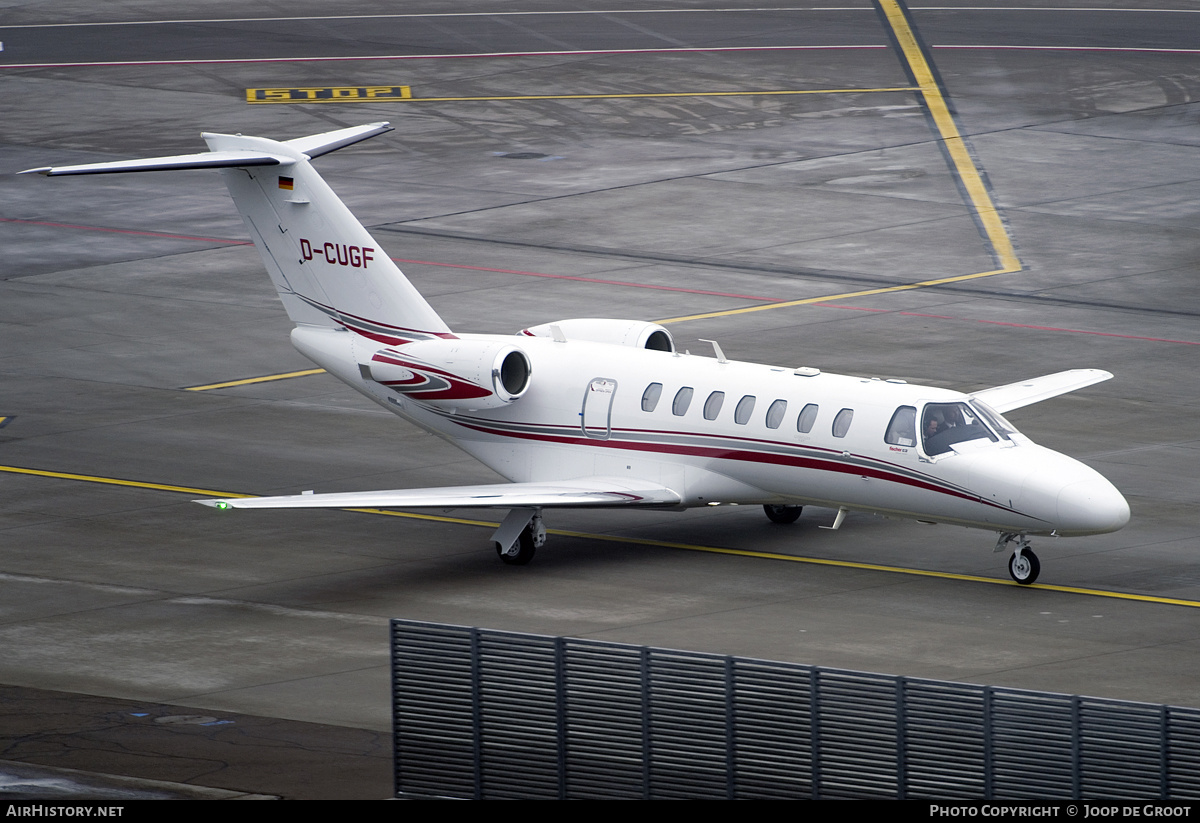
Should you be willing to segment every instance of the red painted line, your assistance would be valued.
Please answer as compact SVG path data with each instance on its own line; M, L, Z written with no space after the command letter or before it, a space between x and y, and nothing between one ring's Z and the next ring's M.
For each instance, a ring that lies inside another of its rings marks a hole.
M184 65L255 64L308 62L378 61L507 57L616 55L625 54L694 53L827 50L881 50L889 47L881 45L776 46L752 47L706 47L684 48L584 50L408 55L383 55L271 58L243 58L187 60L99 61L0 64L0 69L29 68ZM1040 46L1032 45L981 45L933 45L933 49L962 50L1019 50L1076 51L1188 54L1200 54L1200 49L1133 47Z
M561 279L600 284L697 294L769 302L776 302L781 299L676 287L654 285L604 279L513 270L398 258L392 257L394 262L456 268L468 270L485 271L555 279ZM158 232L132 230L10 218L0 218L0 222L7 222L61 228L112 233L233 245L252 245L251 241L181 235Z
M394 262L455 268L467 270L494 272L544 278L568 280L606 285L668 291L767 302L777 302L782 299L706 290L692 289L603 279L475 266L391 257ZM203 242L231 245L252 245L251 241L172 234L160 232L132 230L11 218L0 218L0 222L7 222L70 229Z
M768 302L780 302L783 298L771 298L713 291L628 282L586 277L553 274L485 267L396 258L392 258L395 262L457 268L468 270L493 272L535 277L566 280L600 284L687 293Z
M335 62L342 61L381 61L400 60L548 56L579 56L625 54L688 53L780 51L887 49L888 45L870 45L788 46L736 47L704 47L632 49L581 50L410 55L378 55L278 58L251 58L139 61L100 61L45 63L0 64L0 68L99 67L106 66L201 65L247 63Z
M61 228L153 237L169 239L176 239L233 245L251 245L250 241L235 240L222 238L211 238L172 234L160 232L131 230L94 226L78 225L53 222L0 217L0 222L5 222Z
M963 50L1026 50L1059 51L1108 52L1151 53L1194 54L1200 53L1200 49L1148 47L1104 47L1082 46L1047 46L1025 45L933 45L932 49Z
M818 305L829 308L877 313L891 313L906 316L979 323L983 324L1026 329L1078 334L1184 345L1200 345L1200 341L1192 341L1133 335L1069 328L976 319L910 312L895 312L888 310L823 303Z
M658 290L768 302L779 302L784 299L730 293L573 276L399 258L389 258L396 262L511 274L534 277L566 280L624 287ZM821 307L877 313L892 313L907 316L960 321L1027 329L1186 345L1200 345L1200 341L1192 341L1104 332L1088 330L965 318L912 312L894 312L890 310L822 303ZM158 232L131 230L0 217L0 222L16 223L61 228L233 245L252 245L251 241L181 235Z

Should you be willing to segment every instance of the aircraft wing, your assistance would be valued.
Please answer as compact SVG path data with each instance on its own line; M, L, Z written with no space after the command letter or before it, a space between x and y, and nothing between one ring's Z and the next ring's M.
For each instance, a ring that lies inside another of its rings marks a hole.
M632 507L677 505L682 501L679 494L661 485L622 478L591 477L583 479L564 481L492 484L488 485L281 496L198 500L194 502L221 509L316 508L519 508Z
M1002 386L987 389L974 393L973 397L981 400L1001 414L1100 382L1113 378L1113 374L1105 371L1094 369L1076 369L1043 376Z

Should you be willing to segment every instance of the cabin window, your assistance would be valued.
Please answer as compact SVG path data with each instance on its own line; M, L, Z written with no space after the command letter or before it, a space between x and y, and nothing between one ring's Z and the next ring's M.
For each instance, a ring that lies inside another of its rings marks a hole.
M739 401L735 410L734 418L735 424L744 425L750 420L756 401L755 396L746 395Z
M933 456L949 452L953 445L972 440L987 439L995 443L999 438L985 425L979 413L966 403L949 403L933 404L926 404L922 420L922 440L926 453Z
M891 445L906 447L912 447L916 445L916 408L909 406L903 406L898 408L892 417L885 434L885 442Z
M679 416L685 415L690 405L694 392L693 388L689 387L683 387L678 391L673 400L672 409L674 415Z
M662 384L656 382L650 384L643 393L641 407L644 412L653 412L658 404L662 391Z
M797 431L801 433L808 433L812 430L818 411L818 405L810 403L804 406L797 419Z
M837 438L841 438L845 437L851 424L854 413L853 409L845 408L838 412L833 422L832 431L833 436Z
M719 413L723 404L725 393L720 391L713 391L705 401L703 415L706 420L715 420Z
M767 412L766 419L766 426L771 429L778 429L786 413L787 403L785 400L779 399L772 403Z

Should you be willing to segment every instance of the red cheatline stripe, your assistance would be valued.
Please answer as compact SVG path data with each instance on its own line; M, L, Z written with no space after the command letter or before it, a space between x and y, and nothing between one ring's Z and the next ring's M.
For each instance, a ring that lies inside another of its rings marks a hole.
M849 306L825 303L820 305L828 308L860 311L874 313L892 313L907 316L935 319L964 321L999 326L1098 336L1186 345L1200 345L1200 341L1191 341L1163 338L1057 327L958 317L910 312L895 312L891 310Z

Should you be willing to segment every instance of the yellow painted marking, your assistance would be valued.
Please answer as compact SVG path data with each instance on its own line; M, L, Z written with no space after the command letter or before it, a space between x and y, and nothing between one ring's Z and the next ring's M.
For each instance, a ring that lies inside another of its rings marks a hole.
M254 104L341 102L465 102L645 98L714 97L794 95L918 91L920 87L855 88L835 89L699 92L626 93L531 95L428 97L412 97L410 86L363 88L343 87L276 89L246 89L246 102ZM383 93L382 89L395 89L394 94ZM368 91L379 92L372 95Z
M14 418L15 420L15 415L4 415L0 417L0 428L2 428L10 423Z
M864 570L1000 585L1151 603L1200 608L1199 601L1045 584L1022 586L1014 582L994 578L891 566L716 547L649 539L552 529L547 529L549 534L600 541L667 548L743 557ZM0 466L0 472L4 472L182 493L218 498L253 498L259 496L188 487L10 466ZM374 508L348 508L347 511L479 527L494 528L499 526L498 522L475 520Z
M1007 269L999 269L990 271L949 277L906 284L794 300L769 303L752 306L700 314L663 319L656 321L661 324L675 323L733 315L838 300L917 289L944 284L988 277L1012 272Z
M265 376L190 387L183 389L189 391L203 391L237 386L274 381L323 373L325 369L311 369Z
M956 169L1004 271L1009 272L1020 270L1021 266L1004 225L959 132L931 69L904 14L896 0L879 0L880 5L899 43L905 59L917 81L928 108Z
M756 96L822 94L920 91L918 87L893 87L889 88L859 88L804 90L731 91L721 92L681 92L635 93L575 94L454 97L410 98L405 102L454 102L593 99L656 98Z
M305 103L334 102L378 102L411 99L411 88L407 86L373 86L363 87L335 86L333 87L317 87L246 89L246 102L250 104Z
M657 320L660 324L679 323L817 303L911 290L1017 272L1022 268L1006 229L959 132L931 69L919 47L914 34L896 0L879 0L901 47L905 59L918 81L918 89L924 98L965 190L1001 265L1000 269L897 285L788 301L780 301L733 309Z
M220 492L211 490L106 477L32 469L28 468L9 466L0 466L0 472L5 472L105 484L193 494L222 498L247 498L255 496L245 494Z

